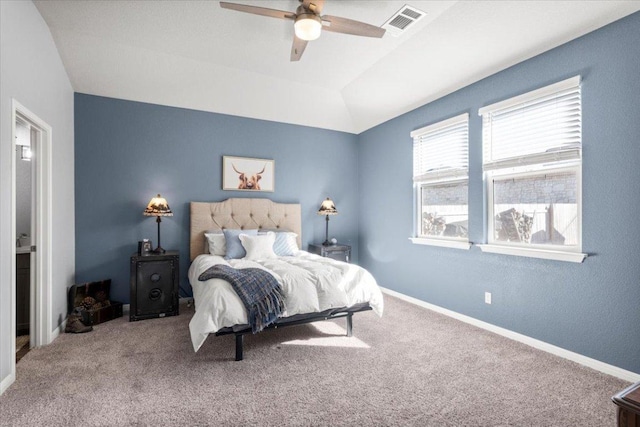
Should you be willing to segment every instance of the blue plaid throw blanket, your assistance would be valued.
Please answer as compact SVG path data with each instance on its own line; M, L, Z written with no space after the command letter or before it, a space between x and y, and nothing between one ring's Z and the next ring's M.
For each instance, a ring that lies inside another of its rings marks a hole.
M216 265L203 272L198 278L201 282L214 278L219 278L229 282L242 301L248 313L248 320L254 334L262 330L278 319L285 309L284 298L281 287L273 275L266 271L258 268L237 269L224 265Z

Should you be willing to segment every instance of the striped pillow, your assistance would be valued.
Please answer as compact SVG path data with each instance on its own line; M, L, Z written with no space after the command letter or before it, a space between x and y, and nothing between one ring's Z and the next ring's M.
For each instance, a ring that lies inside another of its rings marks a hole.
M292 232L277 232L276 237L273 248L276 255L281 256L293 256L298 251L297 240L296 241L297 234Z

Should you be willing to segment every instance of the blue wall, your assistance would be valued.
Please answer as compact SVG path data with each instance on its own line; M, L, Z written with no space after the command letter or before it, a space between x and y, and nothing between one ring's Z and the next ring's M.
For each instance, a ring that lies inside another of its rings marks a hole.
M181 286L190 291L186 275L188 266L189 200L212 201L249 196L245 193L221 190L221 158L224 154L275 159L276 192L259 194L279 202L301 202L303 213L303 244L324 239L324 220L315 213L321 200L328 195L335 200L341 214L331 218L330 233L353 246L360 263L371 271L382 286L640 374L640 244L640 190L640 54L640 12L520 64L358 135L78 94L75 102L76 282L112 278L114 299L129 302L129 257L142 237L156 241L155 220L141 215L148 200L159 192L168 199L175 216L162 221L163 247L181 250ZM410 131L464 112L470 112L470 240L484 243L483 185L481 167L481 118L476 114L480 107L579 74L583 80L583 250L591 255L581 264L481 253L477 246L468 251L413 245L407 238L413 235L412 144ZM493 292L493 305L484 305L484 291Z
M640 374L640 192L638 186L640 177L640 12L601 29L508 69L376 127L360 135L359 151L360 185L360 263L371 271L381 285L429 302ZM407 239L413 234L412 147L410 131L467 111L470 115L470 147L469 224L470 240L477 243L485 242L484 225L480 107L579 74L583 77L583 250L591 255L583 264L577 264L483 253L475 246L469 251L414 245ZM484 304L484 291L492 292L493 305Z
M329 195L335 202L340 214L331 218L329 234L354 245L354 254L357 258L357 136L352 134L107 98L75 94L75 165L76 283L112 278L112 299L129 303L129 256L137 250L137 241L148 237L157 245L156 219L141 215L151 197L160 192L167 200L174 213L173 217L163 219L161 226L162 246L166 249L179 249L181 257L181 287L191 292L186 274L189 264L189 201L218 201L233 197L266 197L278 202L301 203L303 228L302 232L303 248L309 242L324 241L325 218L315 214L322 200ZM231 155L275 159L275 193L249 193L222 190L222 155Z

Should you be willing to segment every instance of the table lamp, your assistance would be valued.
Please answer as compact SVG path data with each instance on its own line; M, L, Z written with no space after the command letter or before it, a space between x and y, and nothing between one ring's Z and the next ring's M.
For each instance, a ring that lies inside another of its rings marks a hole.
M337 215L338 213L334 203L331 199L327 197L322 203L317 213L319 215L326 215L326 233L325 240L321 245L327 246L331 244L328 239L328 233L329 215Z
M160 225L162 216L174 216L165 198L163 198L159 193L157 196L152 198L143 213L145 217L146 216L155 216L157 224L158 244L157 248L153 252L157 254L162 254L166 252L161 246L160 235Z

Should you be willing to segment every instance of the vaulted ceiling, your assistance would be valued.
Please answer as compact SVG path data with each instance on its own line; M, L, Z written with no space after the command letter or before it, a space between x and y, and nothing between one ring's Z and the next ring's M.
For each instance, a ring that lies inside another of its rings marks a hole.
M640 10L639 1L505 1L325 0L323 14L349 18L380 26L406 4L426 12L425 18L413 24L398 38L388 33L381 39L352 36L324 31L318 40L310 41L300 62L289 61L294 26L291 21L248 14L221 8L218 1L56 1L34 1L50 28L73 87L76 92L357 133L361 132L490 75ZM299 4L298 0L229 0L236 3L293 11Z

